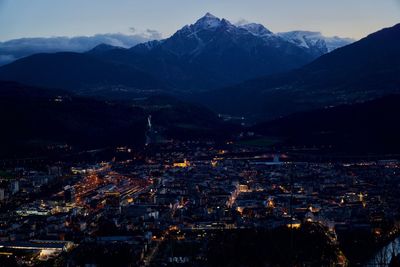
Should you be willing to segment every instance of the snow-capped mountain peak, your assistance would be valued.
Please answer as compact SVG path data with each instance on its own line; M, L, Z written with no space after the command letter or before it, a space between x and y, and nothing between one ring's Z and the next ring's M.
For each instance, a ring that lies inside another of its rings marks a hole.
M216 28L220 26L222 22L222 20L215 16L210 13L206 13L203 17L196 21L196 22L194 25L196 29L209 29Z
M209 12L207 12L203 17L203 18L214 19L218 19L218 18Z
M186 25L170 37L162 41L145 45L138 45L134 50L143 50L148 51L161 46L166 50L175 55L193 57L197 56L203 52L212 50L219 51L221 55L228 44L233 47L239 47L244 51L254 51L258 49L280 49L284 47L289 50L300 50L314 58L324 54L349 43L339 38L326 38L319 32L301 31L297 31L275 34L261 24L256 23L234 24L223 18L219 18L207 12L204 16L197 20L194 24Z

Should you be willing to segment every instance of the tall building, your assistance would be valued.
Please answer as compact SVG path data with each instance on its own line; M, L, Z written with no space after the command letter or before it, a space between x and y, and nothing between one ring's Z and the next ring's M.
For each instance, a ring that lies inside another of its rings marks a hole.
M19 190L19 181L17 180L12 180L10 184L10 188L11 194L14 194L18 192Z
M74 188L70 186L66 186L64 189L64 201L67 203L75 202L75 190Z
M5 189L4 188L0 188L0 201L4 201L5 197Z

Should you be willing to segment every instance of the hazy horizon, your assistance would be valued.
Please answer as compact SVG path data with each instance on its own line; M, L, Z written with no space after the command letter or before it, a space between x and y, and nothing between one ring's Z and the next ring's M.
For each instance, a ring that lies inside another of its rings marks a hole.
M320 31L326 36L338 36L359 39L379 29L392 26L400 22L400 0L389 0L384 2L371 0L336 1L332 2L314 0L298 1L285 1L277 2L268 0L232 1L225 0L217 1L206 0L202 2L173 0L167 1L132 1L124 0L116 1L90 0L83 2L76 0L65 1L61 4L50 0L38 0L33 2L25 0L16 1L0 0L0 25L8 25L0 28L0 41L22 38L64 36L68 37L81 36L89 36L108 33L120 33L130 35L149 36L154 39L165 38L169 36L184 25L192 23L209 11L217 17L229 19L232 23L244 21L261 23L273 32L280 32L297 30Z

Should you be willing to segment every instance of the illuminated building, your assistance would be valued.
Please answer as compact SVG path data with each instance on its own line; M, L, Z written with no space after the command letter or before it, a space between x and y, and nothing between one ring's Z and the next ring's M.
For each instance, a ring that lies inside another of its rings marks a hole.
M183 162L179 162L173 163L173 167L184 168L185 168L190 166L190 162L185 159L184 160Z
M39 257L43 259L53 255L58 254L64 251L68 251L73 245L73 243L69 241L64 241L42 240L32 240L30 241L18 241L4 242L0 242L0 249L15 250L21 250L40 251Z
M296 221L291 222L293 223L288 223L287 226L288 228L297 229L301 227L301 223L300 222L296 220Z
M248 185L242 184L240 184L239 187L239 191L242 192L249 192L249 188Z
M267 206L270 208L274 208L275 206L275 204L272 198L270 198L267 203Z

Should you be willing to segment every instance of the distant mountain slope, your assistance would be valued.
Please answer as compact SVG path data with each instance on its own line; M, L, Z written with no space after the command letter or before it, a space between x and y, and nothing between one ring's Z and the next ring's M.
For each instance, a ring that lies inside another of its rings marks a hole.
M389 153L400 152L400 118L400 95L391 95L379 99L363 103L351 105L346 105L330 108L294 114L290 116L254 126L253 130L259 133L272 136L278 136L284 139L284 144L288 146L303 146L348 151L382 152Z
M64 52L52 54L38 54L21 59L0 68L0 80L6 80L15 81L36 86L65 89L77 92L90 92L104 89L111 90L124 89L130 91L155 90L165 88L165 85L153 77L131 66L107 62L86 54Z
M319 58L313 62L299 69L284 74L268 76L240 84L240 85L212 92L203 96L204 102L208 102L211 107L220 112L234 113L243 115L250 114L259 119L275 118L284 115L303 110L309 110L326 106L345 104L372 99L387 94L400 92L400 24L393 27L376 32L361 40L352 44L336 50Z

